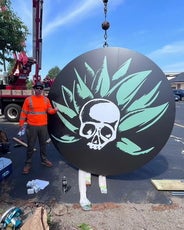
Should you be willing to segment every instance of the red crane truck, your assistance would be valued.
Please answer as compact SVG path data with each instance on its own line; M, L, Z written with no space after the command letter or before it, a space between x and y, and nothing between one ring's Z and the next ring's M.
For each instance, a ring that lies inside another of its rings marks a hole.
M33 77L33 82L41 81L41 78L39 74L39 70L41 69L41 59L42 37L42 20L43 4L43 0L32 0L33 8L33 57L29 58L26 56L25 52L20 52L18 59L16 56L16 62L11 75L7 76L5 74L0 76L0 104L1 114L4 115L7 120L13 122L17 122L19 119L21 108L26 97L32 95L32 90L27 89L26 86L27 80L31 71L32 65L35 65L35 74Z

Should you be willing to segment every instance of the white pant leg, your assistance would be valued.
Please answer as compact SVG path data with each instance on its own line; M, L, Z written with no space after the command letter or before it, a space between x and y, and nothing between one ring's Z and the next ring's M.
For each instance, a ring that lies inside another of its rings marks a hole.
M106 176L99 175L99 185L101 192L102 193L106 194L107 193L107 189Z
M87 194L86 178L87 175L88 177L89 173L79 169L78 174L79 191L80 193L80 204L81 206L90 204L92 203L88 200L87 196L86 192Z

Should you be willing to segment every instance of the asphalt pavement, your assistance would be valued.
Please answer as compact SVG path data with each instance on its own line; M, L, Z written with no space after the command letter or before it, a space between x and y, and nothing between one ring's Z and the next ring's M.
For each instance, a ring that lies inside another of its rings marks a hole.
M151 179L183 179L184 175L184 102L176 102L176 114L174 127L169 139L164 147L158 155L144 166L133 172L115 176L107 176L107 194L101 194L98 184L98 177L92 174L92 184L88 187L87 192L88 199L93 203L113 202L118 203L122 202L170 204L171 202L172 193L168 191L158 191L151 182ZM16 200L26 200L33 199L37 201L46 203L54 200L60 203L79 203L78 175L78 169L67 163L51 142L47 146L49 160L53 161L54 167L52 168L47 168L40 164L39 152L35 150L35 154L33 158L33 167L31 173L28 175L22 175L26 151L26 147L17 147L16 144L12 138L17 135L18 129L18 123L7 122L2 115L0 118L0 128L6 131L11 143L10 149L11 153L4 155L0 155L0 157L5 157L12 160L12 167L13 169L11 175L0 182L0 200L2 200L5 194L8 194L9 199ZM33 194L27 194L27 190L26 186L27 182L36 179L42 180L50 182L49 184L45 189ZM62 187L62 176L66 176L68 184L70 188L67 192L63 192ZM161 133L157 135L163 135Z

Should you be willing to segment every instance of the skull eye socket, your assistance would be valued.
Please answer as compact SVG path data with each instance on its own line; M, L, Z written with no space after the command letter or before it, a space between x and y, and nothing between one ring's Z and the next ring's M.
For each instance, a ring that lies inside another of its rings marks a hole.
M92 135L95 131L95 126L91 124L85 124L85 126L83 128L83 134L86 135Z
M101 130L101 135L107 138L107 139L111 138L112 134L112 130L106 126L104 126Z

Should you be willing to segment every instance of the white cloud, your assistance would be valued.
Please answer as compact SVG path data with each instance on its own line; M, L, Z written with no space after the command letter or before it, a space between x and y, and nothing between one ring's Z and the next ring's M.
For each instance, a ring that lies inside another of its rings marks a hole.
M166 45L159 49L152 52L153 53L151 53L147 55L151 58L158 58L168 55L179 55L184 54L184 41L177 41L179 42L175 42L171 44Z
M85 17L87 17L92 14L96 13L96 9L99 8L102 12L103 14L103 2L100 0L84 0L80 1L73 1L72 3L73 5L69 4L65 5L65 9L64 9L62 5L60 5L60 8L65 10L63 12L62 10L61 10L58 17L52 18L52 21L46 24L43 29L43 37L44 37L56 30L58 28L64 25L67 25L72 22L77 22ZM111 4L114 9L124 2L124 0L113 0ZM55 9L56 13L58 10L59 9ZM69 10L67 7L68 5L70 8ZM48 8L46 5L47 9L49 9L49 5Z
M97 12L96 9L99 8L102 12L103 14L103 1L99 0L82 0L74 1L76 0L71 0L70 4L68 4L69 2L58 0L54 2L50 0L48 0L43 2L43 23L44 21L43 29L42 33L44 37L50 34L58 28L64 25L67 25L72 22L77 22L82 19L83 19L88 16ZM24 23L28 26L30 33L32 33L32 0L25 0L27 1L19 0L12 0L12 6L14 10ZM125 0L112 0L114 1L108 3L109 9L110 7L115 8L122 4Z
M184 61L180 61L183 60L184 60L184 41L178 41L170 44L168 44L159 49L154 51L147 55L148 57L154 61L157 65L161 67L161 69L165 72L184 72Z
M173 63L172 64L163 66L162 68L164 72L184 72L184 60L183 62L179 62Z
M97 7L101 4L100 3L99 1L89 0L87 1L83 1L81 2L77 5L71 10L70 8L70 13L65 13L65 15L61 14L60 17L58 17L54 19L52 19L52 22L48 23L43 30L43 36L46 36L51 33L57 28L63 25L68 24L68 23L76 20L77 21L83 17L89 14L89 11L95 10L93 9Z

